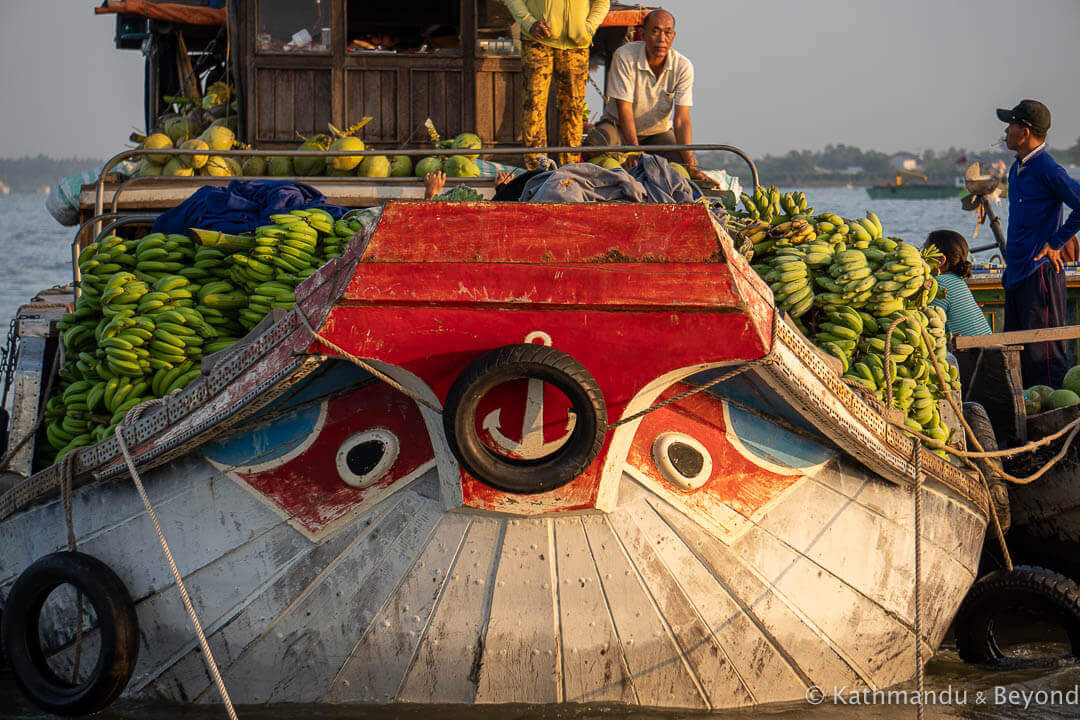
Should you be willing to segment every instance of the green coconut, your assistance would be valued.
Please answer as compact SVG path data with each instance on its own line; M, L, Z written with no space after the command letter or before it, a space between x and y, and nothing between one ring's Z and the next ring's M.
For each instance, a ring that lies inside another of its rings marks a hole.
M243 172L241 163L234 157L229 156L224 158L225 159L225 163L231 176L241 176Z
M615 157L605 156L600 161L600 166L610 170L621 169L622 165Z
M228 129L234 133L234 136L238 131L238 121L237 116L235 113L225 117L221 117L217 118L211 122L209 127L216 127L220 126Z
M1050 406L1055 409L1067 407L1080 404L1080 395L1071 390L1065 389L1060 389L1052 392L1049 397Z
M295 175L292 158L287 156L276 156L270 158L267 164L267 174L271 176L282 177Z
M243 175L247 176L256 177L267 175L268 165L267 160L260 156L249 156L244 162L242 168Z
M329 146L329 150L334 151L353 151L362 152L365 148L363 141L353 136L344 136L333 141ZM341 156L331 158L330 163L332 167L338 170L349 171L354 170L361 162L363 158L360 156Z
M1065 375L1063 380L1062 387L1080 395L1080 365L1076 365L1069 369Z
M175 157L166 162L162 169L161 175L174 177L185 176L192 176L194 172L193 168L185 166Z
M336 169L331 166L327 166L324 174L328 177L352 177L356 175L355 171L345 170L340 170Z
M1023 394L1025 405L1025 411L1028 416L1032 416L1041 412L1042 406L1042 399L1039 393L1029 390L1025 390Z
M190 137L194 132L195 128L191 127L184 116L180 115L171 115L160 121L160 125L164 134L167 135L174 144L178 143Z
M194 108L184 115L187 125L188 136L193 137L198 135L205 131L210 124L211 120L203 110Z
M476 164L465 156L449 156L444 163L444 171L448 177L480 177L480 172Z
M229 150L233 148L236 142L235 133L227 127L219 125L215 126L211 125L200 135L200 139L207 143L211 149L219 151Z
M136 176L141 177L161 176L163 167L144 158L139 163L136 170Z
M181 163L187 167L192 167L196 169L202 168L206 164L208 159L208 155L186 155L182 156L178 156ZM179 149L192 150L209 150L209 145L204 141L197 138L183 141L179 146Z
M442 171L443 167L440 157L429 156L424 158L417 163L414 168L414 175L421 178L428 174L428 173Z
M225 158L221 156L211 156L205 166L200 170L200 174L208 176L213 176L222 177L231 175L230 170Z
M141 147L144 149L156 150L165 149L171 149L174 147L173 142L168 135L161 133L153 133L146 138ZM146 156L149 161L161 165L169 162L171 156L163 154L152 154Z
M1042 410L1050 409L1050 405L1048 399L1050 395L1054 392L1054 389L1045 385L1035 385L1027 390L1034 392L1040 396L1040 405Z
M457 149L478 149L482 148L482 144L481 140L475 133L465 132L456 136L451 143L451 147ZM474 161L478 158L478 153L462 156Z
M378 156L368 156L363 158L359 166L358 175L362 177L390 177L391 165L389 157L380 155Z
M315 176L324 174L327 166L326 158L321 157L304 157L298 156L292 159L296 176ZM318 135L307 139L297 148L302 151L323 150L327 149L326 136Z
M675 162L670 162L669 165L685 178L689 180L690 178L689 174L685 167L681 163Z
M390 162L390 177L407 177L412 175L413 171L413 166L411 158L405 155L395 155Z

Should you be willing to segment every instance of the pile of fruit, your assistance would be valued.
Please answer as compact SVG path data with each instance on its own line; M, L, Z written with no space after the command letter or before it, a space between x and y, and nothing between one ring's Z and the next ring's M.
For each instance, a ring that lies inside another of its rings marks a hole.
M195 155L173 156L163 155L147 155L140 163L136 174L140 176L181 176L204 175L214 176L333 177L422 177L430 172L441 171L451 177L480 177L480 171L476 164L477 154L425 157L414 165L411 157L406 155L344 156L329 157L276 155L272 156L243 156L243 163L229 156ZM226 151L245 147L237 142L234 129L227 126L224 119L215 120L196 135L191 129L199 126L187 122L187 116L181 115L166 123L163 128L142 139L141 148L155 150L169 149L208 150ZM366 145L356 135L372 118L366 117L359 122L342 130L329 124L327 133L319 133L303 139L297 150L318 151L364 152ZM481 139L475 133L462 133L450 140L440 140L433 126L428 127L435 148L482 149Z
M58 324L65 361L53 393L46 403L43 423L46 443L38 443L38 466L52 464L74 449L100 441L113 431L130 408L151 398L166 396L200 376L202 357L229 347L275 308L291 309L295 303L295 287L324 263L341 254L348 240L363 226L352 213L337 221L323 210L296 210L271 217L272 223L247 234L235 235L195 229L188 235L152 233L134 241L111 235L84 249L79 258L81 292L73 312L64 316Z
M147 136L133 135L131 139L140 143L139 147L154 150L180 149L195 150L229 150L236 147L237 116L231 87L222 82L216 82L209 87L202 98L170 98L178 111L165 113L159 116L154 128ZM241 174L241 166L232 158L221 156L196 155L172 156L162 154L141 157L136 172L136 176L228 176Z
M1080 364L1069 369L1063 379L1062 388L1055 389L1045 385L1036 385L1023 391L1026 413L1029 416L1050 410L1073 406L1080 404Z
M877 215L868 211L865 218L847 219L828 212L815 214L802 192L782 193L776 188L757 187L753 196L742 194L743 210L733 213L728 228L753 244L752 267L772 287L775 303L814 344L840 361L846 381L866 389L885 404L905 413L904 426L943 443L950 441L950 432L941 419L937 404L949 391L959 389L958 370L947 362L944 309L929 305L939 290L931 271L942 257L933 246L922 251L898 238L886 237Z

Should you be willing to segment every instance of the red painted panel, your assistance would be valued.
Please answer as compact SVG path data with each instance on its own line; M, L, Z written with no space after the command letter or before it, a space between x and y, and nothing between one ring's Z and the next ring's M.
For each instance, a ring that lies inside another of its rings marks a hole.
M364 255L364 262L597 262L616 262L634 260L665 262L704 262L717 260L719 248L716 232L706 208L694 205L599 203L562 204L393 202L385 205L378 227Z
M450 386L469 362L483 352L509 344L521 343L533 330L550 334L553 346L573 356L594 375L607 403L609 421L620 418L627 403L649 382L662 375L698 364L759 358L767 351L747 316L733 313L621 312L538 310L530 307L519 310L480 310L456 307L423 308L335 306L326 323L327 336L355 356L380 360L405 368L423 380L443 402ZM529 505L535 513L589 507L595 502L608 442L590 468L575 481L552 492L531 496L516 496L492 490L463 475L462 492L467 505L521 512ZM316 342L310 350L318 352L328 351Z
M573 356L595 375L610 408L617 411L648 382L659 376L678 369L703 363L756 359L767 351L745 314L717 313L586 311L574 312L527 307L519 310L483 310L455 307L426 308L337 306L331 311L324 329L329 339L356 356L381 360L408 369L427 383L442 401L453 380L479 353L509 344L521 343L532 331L544 331L553 339L553 346ZM334 353L317 342L310 347L310 352Z
M414 402L384 383L375 382L347 395L328 400L326 421L314 442L297 455L276 466L251 472L234 472L235 476L265 496L311 533L318 533L335 520L349 513L374 494L387 488L434 458L434 451L424 422ZM349 486L340 478L336 465L337 454L343 443L354 433L374 428L384 428L397 435L401 453L385 476L371 487L360 489Z
M437 304L444 307L450 304L550 304L576 307L604 305L624 310L653 307L718 311L736 309L738 302L726 264L715 263L627 263L582 265L465 263L367 263L361 262L343 297L348 300L374 304L411 303Z
M777 474L746 458L727 438L722 401L705 393L697 393L644 417L637 431L627 459L628 463L677 495L678 500L689 509L707 515L718 505L724 505L749 519L801 478L798 474ZM702 443L710 453L713 464L712 475L705 485L692 493L681 492L662 478L651 457L652 445L657 436L665 432L677 432L685 434ZM664 393L662 399L686 391L690 387L679 382Z

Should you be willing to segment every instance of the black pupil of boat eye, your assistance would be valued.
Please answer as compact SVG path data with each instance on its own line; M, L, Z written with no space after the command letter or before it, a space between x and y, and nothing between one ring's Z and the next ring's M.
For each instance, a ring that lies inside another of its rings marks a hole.
M346 456L346 464L350 471L358 476L363 476L371 472L381 460L384 453L384 444L376 440L367 440L356 445L349 450Z
M692 478L700 473L704 465L704 458L698 450L686 444L675 442L668 447L667 454L669 459L676 470L685 477Z

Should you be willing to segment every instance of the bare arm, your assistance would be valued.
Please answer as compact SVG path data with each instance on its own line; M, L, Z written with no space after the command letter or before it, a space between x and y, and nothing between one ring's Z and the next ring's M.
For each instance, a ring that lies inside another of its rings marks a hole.
M616 105L620 134L625 145L639 145L633 113L632 103L627 101L616 99Z
M689 106L675 104L673 122L673 129L677 144L684 145L689 145L693 143L692 132L692 125ZM704 174L698 169L696 159L692 151L688 150L680 151L683 163L692 179L697 180L705 178Z

